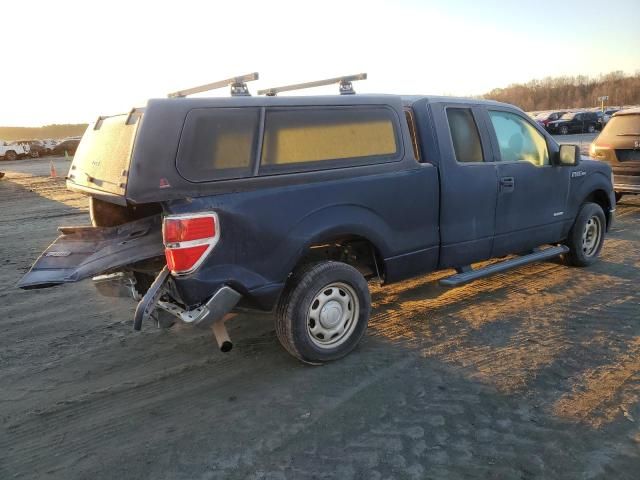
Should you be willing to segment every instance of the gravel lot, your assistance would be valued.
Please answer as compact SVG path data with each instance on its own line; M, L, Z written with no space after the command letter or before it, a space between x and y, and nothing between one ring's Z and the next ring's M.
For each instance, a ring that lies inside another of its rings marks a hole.
M216 479L220 478L319 479L451 479L474 478L519 479L637 479L640 468L640 198L624 197L600 262L588 269L572 269L557 262L537 264L447 291L434 281L447 273L425 276L384 288L372 287L375 307L367 338L353 354L341 361L321 367L300 365L279 346L269 316L239 316L231 322L230 332L236 347L228 355L218 352L211 334L182 326L164 332L147 325L139 334L131 329L134 302L99 297L88 282L37 291L20 291L13 286L41 251L54 239L57 225L88 224L87 199L64 189L63 179L48 179L49 159L0 163L8 177L0 181L0 329L0 479ZM69 163L56 158L57 172L65 174Z

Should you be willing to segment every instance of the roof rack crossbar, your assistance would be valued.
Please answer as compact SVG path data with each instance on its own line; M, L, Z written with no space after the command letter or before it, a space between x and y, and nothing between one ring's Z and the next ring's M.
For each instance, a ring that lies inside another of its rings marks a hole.
M223 80L174 92L168 94L168 98L178 98L211 90L223 88L229 86L230 90L232 96L250 96L250 94L246 82L251 81L258 80L259 76L258 72L230 78Z
M260 95L264 94L268 96L275 96L279 93L289 91L311 88L339 83L339 91L341 95L351 94L355 94L352 84L352 81L367 79L367 73L361 73L359 74L351 75L303 83L270 88L259 90L258 93Z

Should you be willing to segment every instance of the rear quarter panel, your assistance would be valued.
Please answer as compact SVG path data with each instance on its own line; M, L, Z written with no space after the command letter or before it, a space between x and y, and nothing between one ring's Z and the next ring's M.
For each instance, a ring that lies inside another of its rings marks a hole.
M196 303L207 297L218 285L226 283L253 297L262 309L270 309L290 273L309 245L345 235L358 235L372 242L385 260L388 282L435 268L438 254L438 180L436 167L416 164L413 169L314 183L270 188L169 202L166 206L168 213L190 213L200 211L217 211L220 219L220 241L200 269L190 276L180 278L177 284L186 303Z

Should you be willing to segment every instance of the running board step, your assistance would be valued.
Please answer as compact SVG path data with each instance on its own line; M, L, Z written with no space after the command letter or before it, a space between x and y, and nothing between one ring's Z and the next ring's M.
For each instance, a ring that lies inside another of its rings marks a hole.
M469 270L458 273L440 280L440 284L444 286L453 287L514 268L535 262L547 260L568 252L569 248L563 245L535 251L529 254L497 263L475 270Z

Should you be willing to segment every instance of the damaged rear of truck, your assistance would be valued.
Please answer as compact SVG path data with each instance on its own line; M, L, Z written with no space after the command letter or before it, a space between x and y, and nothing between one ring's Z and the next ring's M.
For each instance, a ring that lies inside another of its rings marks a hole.
M291 299L297 269L309 265L319 267L309 274L325 279L304 315L311 341L301 347L296 342L300 334L295 329L275 326L280 339L289 352L304 361L318 363L343 356L356 345L366 329L370 305L366 279L376 277L390 281L436 266L438 243L437 230L438 179L435 167L417 163L401 97L393 96L346 96L282 98L262 97L156 99L123 115L100 117L86 130L67 175L67 188L90 196L91 226L61 227L58 239L45 250L19 284L23 289L43 288L92 278L98 292L108 296L132 296L138 303L133 323L136 330L149 320L166 327L178 319L202 327L212 328L223 352L232 347L223 322L240 309L275 311L281 317L293 314L280 299ZM420 251L421 265L401 258L386 263L384 259L410 251ZM425 238L432 248L424 250ZM413 193L397 197L401 191Z
M208 282L201 289L181 288L179 279L192 274L203 262L220 238L220 218L215 211L170 214L173 204L191 205L192 196L202 196L204 190L193 182L186 181L176 170L176 156L180 146L180 135L190 108L179 108L178 101L168 102L160 100L149 104L146 108L136 108L125 114L98 118L96 122L89 126L75 155L67 177L67 188L89 195L91 226L59 227L60 236L40 257L17 285L25 289L44 288L91 278L99 293L113 297L129 296L139 301L134 318L134 328L139 331L145 321L151 319L162 326L170 326L176 317L200 327L210 327L217 323L214 330L221 349L226 352L232 346L222 321L243 296L224 282ZM216 283L215 290L208 289L211 283Z

